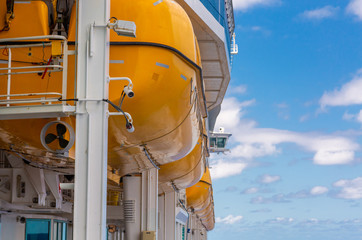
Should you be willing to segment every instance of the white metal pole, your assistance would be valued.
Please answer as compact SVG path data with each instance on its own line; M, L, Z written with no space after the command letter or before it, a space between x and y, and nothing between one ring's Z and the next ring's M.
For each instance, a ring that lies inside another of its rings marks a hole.
M172 239L176 239L177 236L176 231L176 221L175 223L176 215L176 209L177 193L173 191L165 194L165 208L164 206L165 216L164 225L163 227L165 231L164 240Z
M11 48L8 48L8 74L7 91L7 99L9 102L10 98L11 82L11 63L12 59L11 52ZM7 107L11 106L9 105L11 104L7 104Z
M64 51L63 60L63 64L62 81L62 98L65 99L67 98L67 84L68 66L68 45L67 41L64 41L63 44L63 53ZM66 104L65 100L63 103L64 104Z
M153 168L146 171L142 172L142 203L143 207L142 212L142 222L141 231L150 231L155 232L157 240L158 220L158 169Z
M109 56L109 34L107 28L96 28L92 40L98 46L94 53L93 57L89 56L88 47L90 32L90 26L95 23L106 23L109 18L109 0L82 0L78 1L77 38L77 98L85 99L89 98L93 99L101 99L99 101L79 101L77 104L76 127L76 145L75 178L74 219L74 226L73 239L80 240L106 240L106 215L107 173L107 154L108 120L106 114L108 110L108 105L102 99L108 98L108 84L106 78L108 76Z

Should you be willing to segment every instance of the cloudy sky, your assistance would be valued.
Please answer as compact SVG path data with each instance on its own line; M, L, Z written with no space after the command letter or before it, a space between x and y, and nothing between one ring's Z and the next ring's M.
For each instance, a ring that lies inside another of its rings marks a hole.
M225 131L233 134L229 144L231 152L225 155L213 155L210 160L213 181L216 219L216 227L209 235L209 240L278 240L353 240L362 239L362 0L234 0L237 42L239 47L239 53L233 60L232 79L216 125L224 127Z

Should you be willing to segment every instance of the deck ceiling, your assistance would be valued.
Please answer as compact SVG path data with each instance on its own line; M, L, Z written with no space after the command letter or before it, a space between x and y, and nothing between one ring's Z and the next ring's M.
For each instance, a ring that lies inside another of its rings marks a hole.
M198 40L201 55L203 76L204 77L205 91L207 106L209 111L221 104L230 80L230 67L228 55L229 50L226 44L226 38L224 29L211 14L202 4L200 1L186 0L178 0L177 2L183 7L188 14L194 27L194 31Z

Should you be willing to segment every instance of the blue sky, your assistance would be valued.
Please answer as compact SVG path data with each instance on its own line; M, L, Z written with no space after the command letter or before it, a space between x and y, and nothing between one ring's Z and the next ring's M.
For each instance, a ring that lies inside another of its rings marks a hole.
M362 57L362 0L306 0L298 1L276 0L234 0L237 43L239 47L239 54L233 58L232 79L216 125L225 127L225 131L233 134L229 146L232 152L225 155L213 155L210 160L215 202L216 228L208 234L210 240L228 239L233 240L245 239L250 240L321 240L353 240L362 239Z

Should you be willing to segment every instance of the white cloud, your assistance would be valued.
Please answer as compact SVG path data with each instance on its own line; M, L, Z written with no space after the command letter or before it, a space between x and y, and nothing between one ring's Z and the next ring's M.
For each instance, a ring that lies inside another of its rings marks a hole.
M284 130L269 128L258 128L255 121L244 118L245 112L245 108L252 105L255 101L254 99L246 102L239 102L234 98L226 98L223 103L221 112L216 122L216 130L220 127L225 127L225 130L232 133L231 143L235 144L231 151L226 157L232 162L241 162L246 165L239 165L239 169L246 167L247 162L257 157L263 157L281 153L282 149L278 147L278 144L285 143L295 143L303 149L314 154L313 159L314 163L320 165L347 164L354 161L355 151L359 149L359 144L348 138L341 133L335 134L309 133L302 133ZM358 90L358 95L361 95Z
M319 152L318 150L314 157L314 161L316 164L323 165L331 165L346 164L351 163L354 159L354 151L348 150L339 150L335 151L331 150L320 150Z
M321 195L328 192L329 191L327 187L320 186L316 186L314 187L310 190L310 194L313 195Z
M261 208L263 209L258 209L250 211L252 213L267 213L272 212L272 210L267 208Z
M224 218L216 217L215 221L217 222L215 223L218 223L233 224L240 221L241 219L242 221L243 216L238 216L228 215L228 216Z
M249 188L244 190L243 193L246 194L253 194L258 192L260 190L258 188L252 187L254 188Z
M281 3L281 0L233 0L233 8L236 10L240 10L244 11L251 8L259 6L271 6L276 5Z
M354 151L360 148L358 144L344 137L331 135L300 133L289 131L276 129L258 128L253 128L244 130L236 129L232 131L234 139L242 144L256 144L264 151L253 154L255 157L273 154L279 152L275 146L277 144L288 142L294 143L302 147L308 151L315 152L313 159L315 164L323 165L344 164L351 163L354 159ZM270 151L265 154L264 149L275 149L275 151Z
M215 129L219 129L219 127L223 127L226 129L233 129L237 127L240 120L243 116L245 112L244 113L243 108L253 105L255 103L255 99L250 100L242 102L240 102L235 98L226 98L223 100L222 109L222 114L219 114L218 118L217 119L217 126L220 126Z
M259 182L267 184L275 182L280 180L281 178L281 177L277 175L274 176L266 174L262 176L261 176L259 180Z
M290 223L294 222L294 218L293 218L277 217L276 218L268 222L273 223L284 223L282 224Z
M269 198L267 198L260 196L253 198L250 201L250 203L255 204L261 204L278 203L288 203L291 201L283 194L276 194Z
M362 123L362 110L359 110L361 111L357 114L356 119L358 122Z
M300 190L300 191L292 193L290 193L286 195L286 199L301 199L310 197L310 193L309 192L304 190Z
M354 114L352 114L346 111L343 116L342 119L345 120L349 121L353 120L358 122L361 123L362 123L362 111L361 109L358 113Z
M252 26L251 29L253 31L260 31L263 29L259 26Z
M277 108L283 109L288 108L289 108L289 105L288 104L283 102L283 103L276 104Z
M349 112L345 112L342 118L344 120L351 120L356 117L355 116L354 114L347 113Z
M279 152L276 147L275 145L268 144L248 143L246 144L240 144L232 149L231 150L231 157L242 158L251 159L257 157L261 157L269 155L272 155Z
M230 91L230 93L237 94L242 94L246 93L247 89L247 86L245 85L241 85L237 86L231 86Z
M339 10L339 7L327 6L325 6L325 7L307 11L304 11L300 16L305 19L318 20L319 20L332 17L336 15Z
M238 29L248 32L257 33L261 34L260 33L265 36L270 36L272 33L272 31L264 27L260 26L252 26L248 27L246 26L242 26L238 25Z
M306 115L301 116L299 119L300 122L304 122L308 120L310 117L310 115L308 114L304 114Z
M234 186L230 186L228 187L223 191L228 192L234 192L238 190L238 188Z
M348 82L341 87L340 89L336 89L333 91L329 92L325 92L319 101L322 108L326 107L327 106L345 106L357 104L362 104L362 95L360 89L362 89L362 69L360 69L350 82Z
M347 13L349 13L355 15L360 20L362 20L362 0L351 0L348 5L346 9Z
M337 197L347 199L362 199L362 177L358 177L356 178L351 180L347 180L343 179L338 181L333 184L335 187L339 187L342 188L338 194L337 193Z
M234 162L229 162L221 160L219 160L215 163L212 163L211 165L210 172L213 179L223 178L232 176L240 174L247 166L247 164L246 163Z

